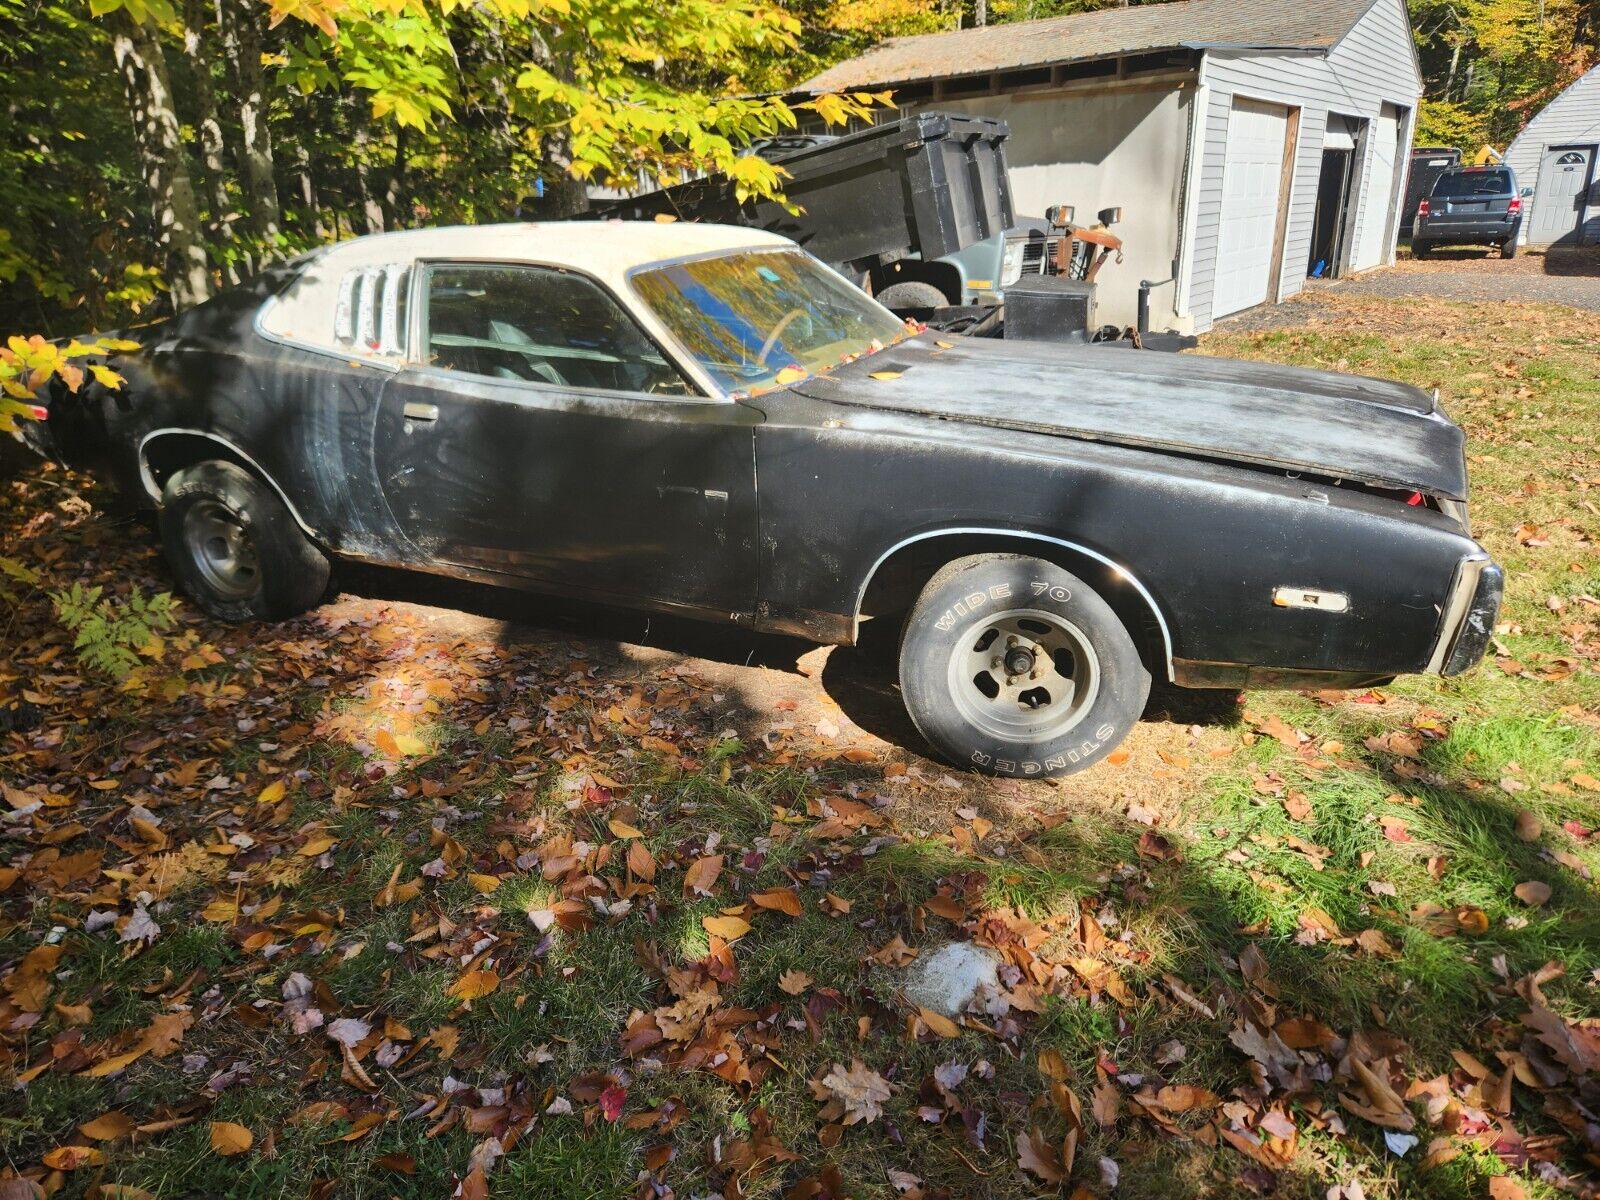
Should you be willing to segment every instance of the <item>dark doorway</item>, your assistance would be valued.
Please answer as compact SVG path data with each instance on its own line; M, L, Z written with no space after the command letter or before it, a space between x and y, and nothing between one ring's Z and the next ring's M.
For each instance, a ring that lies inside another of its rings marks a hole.
M1339 276L1343 250L1343 232L1347 226L1346 209L1354 155L1350 149L1324 149L1318 185L1307 273L1310 277L1323 278Z

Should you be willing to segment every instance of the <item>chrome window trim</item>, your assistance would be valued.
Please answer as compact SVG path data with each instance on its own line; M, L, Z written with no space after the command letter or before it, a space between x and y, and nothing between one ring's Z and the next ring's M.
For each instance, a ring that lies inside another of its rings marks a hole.
M336 343L353 343L355 336L355 320L354 316L356 272L347 272L340 280L336 305L334 327L334 339Z
M1442 612L1440 628L1433 651L1424 672L1430 674L1440 674L1452 651L1466 619L1481 576L1492 560L1485 552L1465 556L1459 563Z
M398 318L398 303L400 293L406 282L407 264L393 263L383 267L383 283L381 312L379 320L378 355L389 357L403 357L405 348L401 340Z
M357 294L355 350L359 353L371 353L377 342L377 292L383 273L383 268L371 267L362 269L358 272L359 278Z
M858 638L862 605L873 578L886 560L903 548L922 541L951 536L987 535L1045 543L1065 548L1085 556L1109 568L1132 586L1156 620L1162 636L1168 682L1176 682L1172 635L1166 619L1152 593L1137 577L1122 564L1089 547L1066 539L1018 530L993 527L960 526L936 529L911 536L893 544L877 558L859 588L852 618L852 639Z

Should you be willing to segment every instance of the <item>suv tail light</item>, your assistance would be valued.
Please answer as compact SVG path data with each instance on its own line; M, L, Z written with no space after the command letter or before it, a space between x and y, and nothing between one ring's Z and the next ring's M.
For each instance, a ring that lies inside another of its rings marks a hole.
M1419 203L1417 211L1417 216L1426 216L1430 215L1431 208L1429 199L1424 198Z
M1522 206L1522 199L1518 196L1513 196L1509 202L1508 211L1509 215L1516 215L1520 214Z

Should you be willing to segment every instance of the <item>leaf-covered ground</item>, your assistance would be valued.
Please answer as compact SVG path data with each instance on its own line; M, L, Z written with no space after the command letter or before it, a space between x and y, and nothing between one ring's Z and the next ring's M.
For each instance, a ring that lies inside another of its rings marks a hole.
M716 672L688 658L605 659L581 645L461 635L405 606L349 599L279 628L230 628L185 613L121 685L83 669L41 590L9 577L0 611L0 1196L282 1196L838 1197L1539 1196L1592 1193L1600 1154L1600 895L1600 558L1600 329L1570 309L1333 298L1333 314L1301 329L1209 339L1205 351L1338 367L1436 386L1472 436L1476 528L1510 573L1510 597L1489 663L1460 681L1414 679L1364 694L1250 695L1202 728L1160 724L1127 756L1053 788L977 783L855 729L739 705ZM4 485L1 555L39 574L42 587L166 588L152 535L84 480L37 470ZM906 999L908 971L952 939L998 951L999 977L954 1021Z

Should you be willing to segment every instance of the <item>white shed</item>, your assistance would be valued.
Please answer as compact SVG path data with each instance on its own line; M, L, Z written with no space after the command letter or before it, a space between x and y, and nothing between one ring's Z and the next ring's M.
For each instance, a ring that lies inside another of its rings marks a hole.
M1404 0L1175 0L1028 22L893 39L802 84L807 92L892 88L902 111L939 109L1003 118L1010 124L1009 158L1016 212L1036 216L1051 204L1072 204L1081 220L1105 207L1122 206L1127 260L1101 276L1100 314L1108 323L1132 323L1139 280L1159 282L1152 299L1152 324L1199 332L1224 315L1293 295L1310 274L1341 274L1392 263L1405 168L1422 84Z
M1600 65L1582 76L1533 118L1507 150L1504 161L1511 168L1526 195L1521 240L1530 246L1600 244Z

